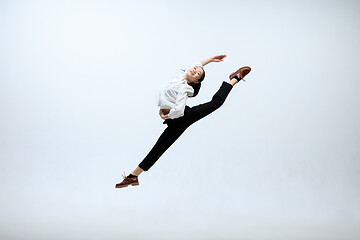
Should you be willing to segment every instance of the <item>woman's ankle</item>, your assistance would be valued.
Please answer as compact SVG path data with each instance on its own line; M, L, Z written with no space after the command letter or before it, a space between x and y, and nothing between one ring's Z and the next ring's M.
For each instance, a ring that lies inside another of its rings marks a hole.
M139 176L144 170L142 169L138 166L131 174L135 176Z
M237 79L233 78L229 81L229 85L230 84L233 86L239 82Z

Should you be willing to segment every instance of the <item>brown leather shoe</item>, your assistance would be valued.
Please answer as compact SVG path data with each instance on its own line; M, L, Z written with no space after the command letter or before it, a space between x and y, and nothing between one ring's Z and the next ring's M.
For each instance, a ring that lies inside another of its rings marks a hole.
M252 69L248 66L243 66L245 67L242 67L235 72L231 74L230 73L229 79L230 77L230 80L234 78L238 80L238 81L242 80L246 81L243 79L251 70Z
M128 178L130 177L124 176L123 175L124 180L120 183L116 184L115 188L121 188L126 187L130 185L135 186L139 185L138 178L139 177Z

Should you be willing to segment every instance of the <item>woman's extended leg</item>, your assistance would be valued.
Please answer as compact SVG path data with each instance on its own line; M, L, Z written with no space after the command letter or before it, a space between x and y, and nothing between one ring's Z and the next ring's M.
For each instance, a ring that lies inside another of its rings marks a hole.
M147 155L139 165L138 167L139 167L145 171L148 171L161 156L180 136L186 129L187 128L185 125L181 124L169 124L168 126L161 135L153 147Z
M179 121L174 123L168 124L168 126L161 135L153 147L147 155L134 171L128 177L124 176L124 180L120 183L116 184L116 188L126 187L130 185L139 185L138 176L144 171L148 171L155 163L161 156L180 136L188 127L181 123L183 121Z
M225 101L228 95L232 89L234 85L238 82L236 79L233 79L228 82L223 82L219 90L213 96L211 101L192 107L186 107L185 112L184 118L185 118L188 125L189 126L199 120L203 118L213 112L217 109L221 107L221 106Z
M187 125L189 126L197 121L213 112L221 106L225 101L228 95L232 89L234 85L240 82L244 77L251 71L250 67L246 66L241 68L229 75L230 82L223 82L219 90L215 94L210 102L209 102L192 107L186 107L184 116Z

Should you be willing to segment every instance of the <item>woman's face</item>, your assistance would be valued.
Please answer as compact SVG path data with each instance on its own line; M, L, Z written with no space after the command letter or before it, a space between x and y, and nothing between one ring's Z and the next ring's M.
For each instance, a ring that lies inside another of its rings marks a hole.
M192 83L199 83L198 81L202 76L204 74L204 70L200 67L191 67L186 73L185 79L186 79L189 84Z

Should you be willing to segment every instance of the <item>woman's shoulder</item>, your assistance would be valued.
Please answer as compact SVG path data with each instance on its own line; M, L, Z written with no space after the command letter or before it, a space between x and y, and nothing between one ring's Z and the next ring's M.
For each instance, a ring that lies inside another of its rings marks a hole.
M194 92L194 88L188 84L185 82L187 81L185 81L182 87L184 92L188 94L190 96L192 96Z

